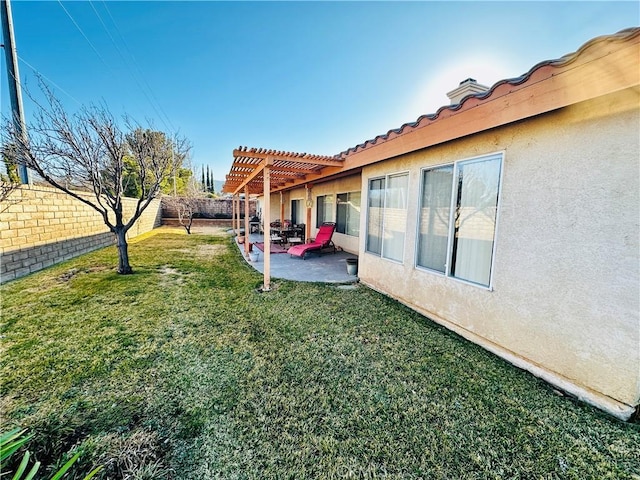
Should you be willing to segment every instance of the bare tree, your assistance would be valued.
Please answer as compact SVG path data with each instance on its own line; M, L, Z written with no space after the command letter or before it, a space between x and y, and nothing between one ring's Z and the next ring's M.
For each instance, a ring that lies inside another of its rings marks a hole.
M198 204L198 200L204 196L199 190L198 186L194 178L191 177L182 195L178 196L165 197L165 199L177 212L179 222L186 230L187 234L191 234L191 229L194 215L197 211Z
M172 172L172 156L185 156L189 148L186 140L170 141L164 133L132 126L132 121L125 122L128 132L124 132L106 107L86 107L71 115L67 114L59 100L46 88L47 107L39 106L32 124L28 127L29 136L25 138L16 131L11 122L4 122L5 137L13 148L2 147L7 158L19 158L51 185L91 207L100 213L105 224L116 237L119 256L118 274L132 274L128 253L127 233L159 192L161 182ZM140 187L137 191L135 209L127 220L123 206L124 190L132 177L136 177Z
M0 174L0 213L1 213L8 209L10 205L17 203L20 200L15 198L9 198L13 192L17 190L20 186L20 181L16 163L3 154L3 159L6 169L6 174Z
M7 178L6 179L4 175L0 175L0 213L1 213L8 209L10 205L18 202L18 200L9 198L12 193L19 188L20 184L12 181Z

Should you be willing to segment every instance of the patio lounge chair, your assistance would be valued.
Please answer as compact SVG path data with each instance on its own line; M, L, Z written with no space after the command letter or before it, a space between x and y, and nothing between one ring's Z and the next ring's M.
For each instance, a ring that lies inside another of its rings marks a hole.
M323 253L326 251L332 251L332 253L336 253L336 248L332 241L332 236L336 227L335 223L329 222L325 222L321 226L315 239L310 243L295 245L289 248L287 252L292 256L300 256L304 261L306 253L313 251L319 251L319 253Z

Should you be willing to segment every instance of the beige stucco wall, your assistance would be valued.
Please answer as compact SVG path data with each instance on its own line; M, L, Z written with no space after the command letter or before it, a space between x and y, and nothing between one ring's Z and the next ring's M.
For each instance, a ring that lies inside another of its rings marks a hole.
M311 209L311 232L310 237L314 237L318 230L316 223L316 213L317 197L332 194L334 199L334 204L332 221L336 221L335 201L338 193L361 192L361 180L359 175L353 175L328 182L312 185L311 190L311 197L313 200L313 205ZM335 232L333 238L335 245L350 253L357 254L359 246L359 237L339 233ZM285 213L284 219L291 219L291 200L298 199L302 201L302 205L306 205L306 192L304 188L298 188L283 193L282 198ZM270 212L272 221L275 219L280 219L281 207L280 193L271 194L271 205ZM263 208L263 199L260 197L258 209ZM304 217L300 223L306 223L306 208L304 208Z
M336 200L338 194L356 192L361 192L361 180L360 175L341 178L330 182L314 185L312 189L312 194L314 201L312 224L315 230L316 217L316 211L317 197L325 195L333 195L333 205L331 221L336 222ZM359 249L360 237L335 232L333 236L334 243L346 251L353 254L358 254ZM362 226L362 214L360 221ZM363 211L361 206L361 212Z
M521 122L367 167L362 172L362 205L367 205L367 179L400 171L409 171L409 208L403 265L365 253L366 207L361 218L359 277L363 282L394 297L487 348L615 414L640 402L640 277L639 273L640 165L640 94L631 89ZM492 291L414 267L421 168L504 150L503 179L498 217Z
M271 222L277 220L290 219L290 201L291 197L289 192L283 192L282 194L278 193L272 194L270 200L270 216ZM262 196L257 199L258 203L257 210L263 220L265 217L265 212L263 212L264 204L264 200ZM281 201L284 205L284 218L281 218Z

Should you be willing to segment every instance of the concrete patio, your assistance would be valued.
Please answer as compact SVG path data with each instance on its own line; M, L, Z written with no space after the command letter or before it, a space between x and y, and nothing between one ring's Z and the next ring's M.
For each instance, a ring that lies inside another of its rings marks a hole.
M339 251L334 254L330 253L320 255L316 253L309 253L304 260L299 257L293 257L286 253L271 253L270 273L272 278L309 282L338 283L336 284L353 283L358 281L357 275L351 275L347 273L346 259L351 258L357 258L357 256L343 251ZM258 252L258 261L252 262L245 258L246 262L259 272L264 273L264 253L254 247L254 252ZM249 239L251 243L263 242L263 234L250 234ZM235 243L244 256L244 244Z

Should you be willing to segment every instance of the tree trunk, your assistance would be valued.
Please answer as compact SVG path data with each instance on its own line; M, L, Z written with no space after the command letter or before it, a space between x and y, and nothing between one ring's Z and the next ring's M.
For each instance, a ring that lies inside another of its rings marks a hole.
M118 273L123 275L132 274L133 271L129 263L128 250L128 246L126 238L126 231L122 225L116 228L115 234L117 239L118 257Z

